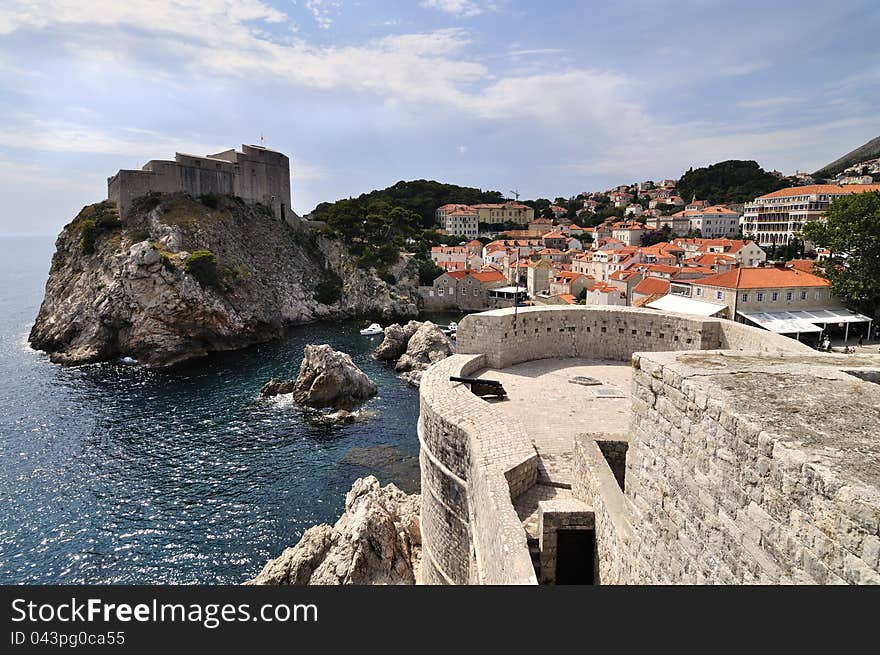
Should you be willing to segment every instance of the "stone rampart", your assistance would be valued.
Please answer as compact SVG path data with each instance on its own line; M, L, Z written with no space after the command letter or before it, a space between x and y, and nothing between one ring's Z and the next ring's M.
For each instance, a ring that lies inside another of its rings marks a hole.
M691 583L880 584L880 386L861 374L880 369L880 357L787 353L776 355L715 351L704 353L641 353L634 355L633 422L628 449L624 492L611 483L592 434L577 440L575 495L595 509L600 576L602 582L646 584Z
M726 320L657 312L652 310L626 307L545 306L495 310L467 316L462 320L457 337L457 353L485 353L489 367L501 368L529 360L554 357L571 358L581 357L628 361L634 352L720 349L755 349L777 351L810 351L808 347L794 340Z
M793 340L726 320L664 314L633 308L543 307L492 311L465 317L458 328L458 354L432 367L422 379L420 424L425 558L423 578L428 583L536 583L524 531L511 501L536 482L537 453L523 428L448 378L540 358L598 358L633 361L631 430L628 435L585 434L574 441L572 494L591 514L596 537L597 582L619 584L680 583L880 583L880 356L823 355ZM622 485L620 459L625 458Z
M449 382L449 376L467 376L486 366L484 356L455 355L435 364L421 381L419 433L422 486L423 580L429 584L537 584L524 533L510 499L534 484L537 476L537 454L526 434L518 426L509 424L491 405L473 395L465 385Z

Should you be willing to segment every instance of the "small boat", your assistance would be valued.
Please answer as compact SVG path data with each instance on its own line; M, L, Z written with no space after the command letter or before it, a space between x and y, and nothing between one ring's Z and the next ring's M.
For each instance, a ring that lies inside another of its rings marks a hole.
M384 333L384 329L377 323L372 323L369 327L360 330L360 334L370 336L376 335Z
M454 337L457 331L458 326L456 322L450 322L449 325L444 328L441 328L441 330L444 334L449 335Z

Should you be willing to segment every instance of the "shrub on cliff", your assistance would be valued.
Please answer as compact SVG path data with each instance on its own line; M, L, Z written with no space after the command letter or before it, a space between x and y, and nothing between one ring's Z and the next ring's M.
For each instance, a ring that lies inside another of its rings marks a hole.
M202 286L219 286L220 282L220 277L217 258L212 251L203 249L195 251L188 256L184 263L184 270L195 277Z
M80 248L83 254L89 255L95 252L95 245L100 231L95 220L91 219L85 219L80 226Z
M220 205L220 201L221 199L219 195L214 193L210 193L199 196L198 199L203 205L211 209L218 209Z
M102 233L112 231L123 227L115 204L109 201L104 201L84 207L74 221L79 223L80 231L80 247L83 254L93 254L98 239Z

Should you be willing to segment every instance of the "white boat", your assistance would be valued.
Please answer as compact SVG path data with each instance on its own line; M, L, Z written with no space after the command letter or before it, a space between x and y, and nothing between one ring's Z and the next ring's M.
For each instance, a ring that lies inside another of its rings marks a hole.
M377 323L372 323L369 327L360 330L360 334L370 336L374 335L383 334L384 332L383 328Z
M456 334L458 326L456 322L450 322L448 326L444 328L440 328L442 332L447 335L453 336Z

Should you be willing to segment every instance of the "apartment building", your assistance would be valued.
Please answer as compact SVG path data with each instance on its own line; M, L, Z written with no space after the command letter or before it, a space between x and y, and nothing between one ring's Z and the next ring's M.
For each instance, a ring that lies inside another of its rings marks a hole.
M873 191L880 191L880 183L867 185L811 185L786 188L758 197L752 202L745 204L741 224L742 233L753 237L760 246L785 245L794 237L800 237L804 225L809 222L820 220L831 203L837 198L854 193Z
M441 228L449 235L466 237L474 240L478 235L478 212L474 209L470 207L465 207L450 211L444 215L441 224Z
M488 224L497 224L501 223L512 222L523 225L527 225L534 220L534 210L527 205L516 202L508 202L504 203L488 203L473 205L470 207L478 212L478 222Z

